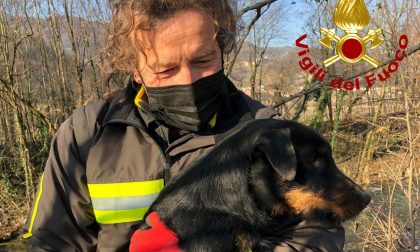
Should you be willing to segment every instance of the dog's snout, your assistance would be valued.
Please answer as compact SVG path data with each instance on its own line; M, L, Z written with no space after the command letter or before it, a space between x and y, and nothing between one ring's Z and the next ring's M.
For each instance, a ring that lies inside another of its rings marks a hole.
M359 186L355 185L353 187L352 185L351 191L352 193L356 193L356 194L360 195L361 200L363 203L363 204L367 205L369 204L371 200L371 196L366 192L362 189L357 187Z
M370 202L371 200L371 196L367 193L366 192L362 195L362 199L363 203L367 206Z
M357 184L353 183L351 190L354 196L358 199L359 203L359 205L362 209L366 207L370 202L371 200L371 196L365 191L360 187Z

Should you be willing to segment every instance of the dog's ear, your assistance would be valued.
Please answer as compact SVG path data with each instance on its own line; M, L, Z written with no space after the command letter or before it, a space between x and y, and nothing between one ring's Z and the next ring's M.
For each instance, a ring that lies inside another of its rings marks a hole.
M296 172L297 163L296 156L291 137L290 128L283 128L281 129L273 129L268 132L264 132L257 140L256 146L254 150L254 154L259 152L265 157L271 167L279 174L281 178L287 181L291 181L295 178Z

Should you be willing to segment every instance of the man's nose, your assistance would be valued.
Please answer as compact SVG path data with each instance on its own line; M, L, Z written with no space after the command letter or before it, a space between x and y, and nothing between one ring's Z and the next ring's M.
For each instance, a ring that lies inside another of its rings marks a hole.
M183 67L179 73L178 79L178 83L181 84L186 84L184 85L190 84L196 81L202 77L202 73L190 67Z

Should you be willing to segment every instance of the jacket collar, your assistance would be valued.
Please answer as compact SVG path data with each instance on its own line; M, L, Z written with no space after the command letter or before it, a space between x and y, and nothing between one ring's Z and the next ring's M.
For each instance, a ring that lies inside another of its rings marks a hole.
M130 77L126 82L126 84L124 88L116 92L106 101L110 103L109 106L108 112L107 112L103 121L103 125L114 122L119 122L135 123L141 125L138 120L133 120L135 116L134 112L135 108L134 99L138 89Z

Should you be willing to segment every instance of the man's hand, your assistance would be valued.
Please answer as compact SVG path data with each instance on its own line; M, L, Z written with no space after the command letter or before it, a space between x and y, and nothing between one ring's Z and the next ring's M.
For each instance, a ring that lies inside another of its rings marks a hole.
M132 235L129 251L132 252L180 252L182 251L178 246L179 239L174 232L167 228L165 224L161 221L157 212L153 212L148 215L145 222L151 226L151 228L147 230L138 230Z

